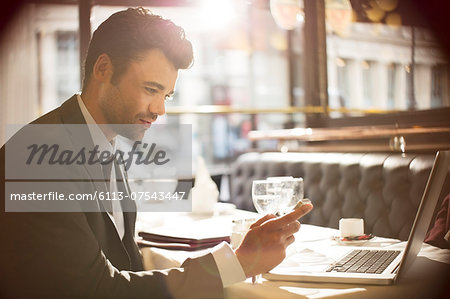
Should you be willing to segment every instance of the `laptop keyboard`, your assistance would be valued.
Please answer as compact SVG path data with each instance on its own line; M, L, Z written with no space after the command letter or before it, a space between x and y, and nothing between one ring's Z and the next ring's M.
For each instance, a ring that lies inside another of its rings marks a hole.
M395 258L399 255L400 251L388 250L354 250L326 270L328 272L336 271L334 272L364 273L368 273L379 274L383 272Z

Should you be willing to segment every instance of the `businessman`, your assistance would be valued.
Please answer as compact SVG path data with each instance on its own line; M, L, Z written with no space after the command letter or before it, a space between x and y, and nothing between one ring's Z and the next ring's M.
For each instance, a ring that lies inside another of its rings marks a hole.
M255 222L235 252L225 243L219 245L203 256L187 260L178 268L156 271L144 271L139 250L134 239L136 211L130 202L121 206L124 211L110 210L105 203L96 201L90 205L88 211L66 212L7 212L3 203L0 219L0 263L1 267L0 298L66 297L123 298L141 298L194 297L213 298L222 297L224 287L272 269L284 259L286 247L295 241L293 234L299 230L300 224L297 220L312 209L312 205L306 205L282 217L267 215ZM132 140L141 140L146 131L157 118L165 113L165 100L172 96L179 69L187 69L193 62L192 44L186 39L183 30L171 22L153 14L142 8L136 8L115 13L99 26L93 35L86 58L82 93L75 95L56 109L34 121L31 125L54 125L37 136L44 144L54 144L79 152L86 145L96 145L113 153L117 134ZM123 169L117 163L74 163L74 165L55 165L51 174L60 178L78 178L68 182L51 185L75 193L91 193L113 191L130 192ZM1 151L1 192L6 204L8 191L6 185L14 175L15 168L7 167L5 157L11 157L21 163L21 152L9 156L6 149L20 145L28 125L8 141ZM82 127L81 133L67 128L52 129L57 125L78 125ZM82 185L75 183L81 177ZM27 193L34 190L20 190Z

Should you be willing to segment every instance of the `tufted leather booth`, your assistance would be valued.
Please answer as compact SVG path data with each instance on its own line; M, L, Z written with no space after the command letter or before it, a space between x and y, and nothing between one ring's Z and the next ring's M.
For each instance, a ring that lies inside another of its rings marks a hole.
M378 236L397 238L403 240L407 239L434 160L434 155L362 153L247 153L240 156L233 165L230 176L231 194L231 199L240 209L254 210L251 198L251 190L252 180L261 179L271 176L291 176L304 178L305 197L310 198L315 208L301 220L304 223L337 228L339 219L354 217L364 219L365 227L365 232L370 232ZM441 196L450 193L450 176L447 176Z

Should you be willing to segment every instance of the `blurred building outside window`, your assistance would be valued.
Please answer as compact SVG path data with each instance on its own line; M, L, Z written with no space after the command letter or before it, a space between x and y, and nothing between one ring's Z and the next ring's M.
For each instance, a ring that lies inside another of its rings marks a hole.
M37 45L36 53L30 53L30 55L37 55L39 63L39 84L40 112L44 114L57 107L76 92L81 89L80 82L79 44L78 29L78 5L31 4L35 6L34 27L34 31L36 35Z
M79 58L78 31L58 31L55 32L55 36L57 47L56 59L57 63L56 73L57 83L57 97L60 99L66 99L72 96L75 90L80 89L80 67Z
M448 76L449 64L437 41L430 30L422 27L414 27L401 25L401 16L394 12L401 1L359 1L366 4L366 16L370 22L355 22L355 16L353 11L352 21L342 25L345 8L350 6L350 0L326 0L326 5L334 9L335 14L343 18L337 19L328 13L326 18L327 32L328 79L329 104L330 108L345 108L391 110L400 110L416 109L420 110L450 106L450 94L443 91L448 91L450 79ZM330 117L341 117L342 113L331 113ZM412 66L412 51L414 51L414 70ZM412 34L414 29L414 42ZM411 78L414 71L413 82ZM345 82L349 82L348 88ZM410 98L414 93L414 99Z

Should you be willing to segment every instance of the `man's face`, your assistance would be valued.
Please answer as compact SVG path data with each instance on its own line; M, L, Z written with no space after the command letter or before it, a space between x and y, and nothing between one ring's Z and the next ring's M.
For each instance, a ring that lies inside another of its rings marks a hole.
M123 75L119 78L119 82L115 85L110 82L105 85L99 104L104 118L108 124L114 124L113 131L132 140L141 140L152 122L156 121L157 116L165 114L165 98L173 94L174 88L178 73L173 65L159 49L153 49L144 53L138 61L132 61Z

